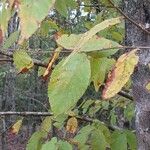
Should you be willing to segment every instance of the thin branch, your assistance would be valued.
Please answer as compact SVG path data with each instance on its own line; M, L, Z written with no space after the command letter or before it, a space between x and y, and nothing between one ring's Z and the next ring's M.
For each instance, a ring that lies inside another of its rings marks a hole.
M44 117L49 116L53 116L53 113L49 112L16 112L8 111L6 112L0 112L0 116L7 116L14 115L27 117L28 116L41 116L39 117L44 116L46 116ZM79 116L75 116L76 118L90 123L93 123L95 119L88 117ZM116 126L111 126L104 123L104 125L105 125L111 130L117 130L115 129L119 130L123 130L123 129Z
M144 27L137 23L132 19L126 15L123 11L112 2L112 0L108 0L113 7L122 15L126 18L124 19L126 19L136 26L140 29L146 33L150 35L150 32L144 28Z
M32 59L34 64L35 65L47 68L47 64L43 62L39 61L41 60ZM13 58L13 54L9 52L6 52L0 51L0 55L3 55L8 57ZM13 62L13 60L11 59L4 59L1 61L6 61Z
M134 100L132 96L128 93L122 90L117 94L128 99L132 101Z
M12 115L23 116L53 116L53 113L49 112L15 112L11 111L7 111L5 112L0 112L0 116L8 116Z

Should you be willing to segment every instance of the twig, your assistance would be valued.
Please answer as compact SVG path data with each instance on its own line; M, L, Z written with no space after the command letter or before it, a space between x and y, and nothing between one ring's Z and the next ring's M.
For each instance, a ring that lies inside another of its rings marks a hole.
M8 116L12 115L23 116L53 116L53 113L49 112L15 112L11 111L7 111L5 112L0 112L0 116Z
M47 65L47 64L40 61L41 60L32 59L34 64L35 65L43 67L45 67L46 69ZM3 55L8 57L13 58L13 54L9 52L6 52L0 51L0 55ZM13 62L13 60L11 59L4 59L1 61L6 61Z
M132 96L126 92L122 90L117 94L128 99L132 101L134 100Z
M9 111L5 112L0 112L0 116L5 116L14 115L27 117L28 116L41 116L39 117L44 116L53 116L53 113L49 112L18 112ZM87 122L92 123L94 122L94 119L89 117L75 116L76 118ZM115 129L119 130L123 130L124 129L115 126L111 126L104 123L104 125L105 125L111 130L117 130Z
M140 29L146 33L150 35L150 32L143 27L137 23L132 19L126 15L123 11L112 2L112 0L108 0L113 7L122 15L126 18L125 19L129 20L129 21Z

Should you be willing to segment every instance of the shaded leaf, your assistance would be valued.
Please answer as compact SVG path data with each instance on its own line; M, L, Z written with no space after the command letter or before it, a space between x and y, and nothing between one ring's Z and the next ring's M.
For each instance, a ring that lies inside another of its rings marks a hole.
M126 134L122 132L118 131L114 131L112 135L112 137L111 150L120 150L121 147L121 150L127 150L127 141Z
M16 31L12 33L8 38L8 40L7 38L3 45L3 49L8 49L10 47L18 40L19 36L19 31Z
M105 138L105 137L101 131L97 129L96 129L92 131L91 138L91 148L94 150L106 150L107 144Z
M85 146L87 139L88 141L89 136L91 133L95 128L93 126L89 125L82 127L78 134L75 136L73 140L77 142L78 144L78 148L80 149Z
M56 10L60 13L58 14L61 14L63 17L67 17L68 13L67 5L66 0L56 0L55 5Z
M125 132L127 139L127 140L130 150L137 150L137 141L136 136L132 131L126 130Z
M50 116L46 117L42 122L41 126L41 130L47 132L48 133L51 129L52 124L52 120Z
M71 144L67 143L69 142L64 141L60 141L58 142L58 146L59 148L57 149L62 150L72 150L72 148Z
M31 58L26 52L25 50L16 50L13 54L13 58L14 64L19 71L19 73L23 73L27 72L30 68L32 68L34 64Z
M138 62L139 57L136 55L136 51L138 51L135 49L128 53L124 54L121 56L120 56L115 65L115 67L109 75L109 77L108 78L102 95L104 99L107 99L112 97L120 91L122 87L126 84L134 70L134 69Z
M91 65L91 81L95 82L94 83L95 90L98 91L100 86L104 83L105 77L108 72L112 67L115 62L115 61L116 60L107 58L103 57L105 58L96 58L98 59L92 58L90 59Z
M27 145L26 149L29 150L41 150L42 145L44 141L43 138L45 138L46 135L45 132L41 131L35 131L37 132L33 133L27 144Z
M42 145L42 149L40 150L50 150L48 149L54 150L58 150L57 142L57 138L55 137L53 137L50 141Z
M67 112L67 111L73 107L82 95L83 95L89 84L90 76L90 63L85 54L76 54L68 56L71 58L66 61L61 61L55 68L52 73L50 82L48 86L48 93L49 99L51 106L51 108L54 113L54 115L56 115Z

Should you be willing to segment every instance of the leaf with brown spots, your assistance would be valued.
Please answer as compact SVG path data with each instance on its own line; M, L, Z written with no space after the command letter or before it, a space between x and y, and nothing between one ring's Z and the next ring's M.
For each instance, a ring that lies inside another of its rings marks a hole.
M78 126L78 122L76 118L75 117L71 117L67 122L66 130L71 133L75 133L76 131Z
M105 99L107 99L112 97L116 95L127 82L132 74L136 65L137 65L139 58L136 54L137 49L135 49L133 50L128 53L126 53L120 56L115 65L115 67L111 72L108 77L106 84L103 91L102 96Z

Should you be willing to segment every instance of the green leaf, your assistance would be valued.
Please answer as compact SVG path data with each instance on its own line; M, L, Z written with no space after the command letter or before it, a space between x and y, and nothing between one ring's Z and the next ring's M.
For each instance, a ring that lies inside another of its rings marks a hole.
M78 45L75 45L74 49L77 51L79 51L83 46L84 44L85 46L85 43L89 42L90 39L99 32L111 26L121 23L122 18L120 17L116 18L114 18L108 19L96 25L88 31L85 33L84 33L82 37L79 41Z
M20 72L25 73L23 72L27 72L30 68L32 68L34 64L32 59L31 58L26 52L25 50L16 50L13 55L13 58L14 64L19 71Z
M108 130L108 126L107 128L106 125L98 120L94 120L94 123L91 125L93 126L98 130L100 130L103 134L105 136L105 140L107 144L108 147L110 147L111 138L111 134L109 128Z
M46 135L45 132L41 131L38 131L34 133L29 140L27 146L26 150L41 150L42 142L43 144L43 139Z
M105 77L108 72L112 67L115 62L115 61L116 60L107 58L103 57L105 58L96 58L98 59L92 58L90 59L91 65L91 81L95 82L94 83L95 90L98 91L100 86L104 83Z
M111 150L120 150L121 147L121 150L127 150L127 141L126 134L122 132L118 131L114 131L112 135L112 137Z
M58 150L57 142L57 138L55 137L53 137L50 141L44 144L43 145L41 150Z
M111 49L109 48L116 47L121 47L121 45L120 45L116 42L112 41L102 37L94 36L92 37L94 38L89 39L89 41L83 45L80 49L80 51L87 52L97 51L101 51L103 49L110 49L108 50L113 51L113 54L119 50L117 49ZM66 49L74 49L79 43L82 38L83 35L79 34L79 35L72 34L69 36L66 34L62 35L57 41L57 43Z
M72 148L71 144L67 143L69 142L64 141L60 141L58 142L58 146L59 148L57 149L62 150L72 150Z
M52 120L50 116L47 116L42 122L41 126L41 130L47 132L48 133L51 129L52 124Z
M89 84L90 76L90 63L85 54L79 54L75 53L77 54L70 55L68 60L67 58L66 61L62 61L57 65L52 73L50 82L48 86L48 93L49 99L51 106L51 108L54 113L54 115L58 115L59 114L64 113L71 109L81 97L83 95Z
M73 140L79 143L79 147L83 147L88 139L88 138L90 134L94 129L94 127L90 125L89 125L82 127L78 134L75 136Z
M127 140L130 150L136 150L137 148L137 142L136 135L132 132L128 130L125 131L125 132L127 139Z
M113 55L119 50L117 49L105 49L107 50L102 50L89 52L87 53L88 55L94 57L92 58L97 58L108 57Z
M124 115L128 120L128 121L132 122L131 121L135 115L135 104L133 103L129 103L125 109L124 110Z
M67 17L68 13L68 10L66 0L56 0L55 5L56 10L60 13L58 14L60 14L64 17Z
M22 0L19 4L19 10L18 14L20 18L21 34L20 44L24 39L27 39L38 29L40 24L45 17L47 16L50 9L51 8L53 7L55 0L42 0L42 3L41 0Z
M3 46L3 49L8 49L10 47L18 40L19 36L19 31L16 31L12 33L8 38L8 40L7 38Z
M118 18L114 18L106 20L98 24L85 33L83 34L75 35L71 35L69 38L68 35L64 35L57 40L57 43L67 49L72 49L78 51L87 51L99 50L101 48L110 48L114 45L120 45L115 42L108 40L104 38L95 36L95 34L106 28L117 24L121 22L121 18L119 16ZM94 48L91 50L91 49L93 46ZM100 44L98 43L101 42ZM92 46L90 45L93 44ZM96 45L99 44L98 46Z
M91 146L93 150L106 150L107 144L105 138L105 137L101 131L97 129L96 129L92 131L91 138Z

